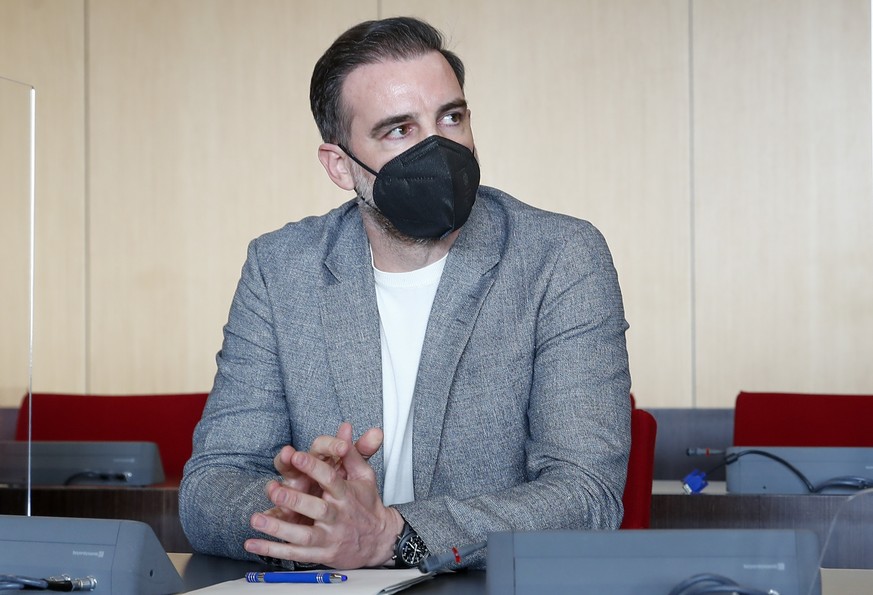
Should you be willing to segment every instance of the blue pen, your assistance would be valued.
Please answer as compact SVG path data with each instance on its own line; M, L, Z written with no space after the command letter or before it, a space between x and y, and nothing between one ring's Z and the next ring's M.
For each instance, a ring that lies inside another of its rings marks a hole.
M347 581L347 576L342 574L329 572L278 572L248 572L245 577L247 582L252 583L337 583Z

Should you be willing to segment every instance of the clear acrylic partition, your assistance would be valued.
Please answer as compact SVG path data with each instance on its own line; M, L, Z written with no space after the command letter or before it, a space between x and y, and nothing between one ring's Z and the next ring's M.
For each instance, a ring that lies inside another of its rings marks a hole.
M853 583L845 584L841 582L853 578L845 573L828 573L826 569L853 569L852 573L859 569L873 570L873 488L853 493L844 500L839 496L818 495L809 497L828 498L840 498L842 501L836 510L820 542L821 552L819 567L823 569L822 578L825 592L836 593L863 592L855 590ZM868 479L873 477L873 468L870 474L864 477Z
M853 494L841 504L831 521L828 531L821 543L822 555L821 568L836 568L873 569L873 489L867 489ZM873 479L873 468L868 476Z
M32 305L33 241L34 157L35 91L31 85L3 77L0 72L0 273L2 297L0 312L0 404L6 411L17 408L31 387L32 352ZM0 446L0 483L28 483L27 443L15 445L4 441ZM15 414L2 416L2 432L5 440L11 440L15 430Z

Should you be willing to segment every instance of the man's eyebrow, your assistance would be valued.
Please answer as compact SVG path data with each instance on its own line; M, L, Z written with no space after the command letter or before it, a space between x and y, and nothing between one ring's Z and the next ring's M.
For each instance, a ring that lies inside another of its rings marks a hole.
M374 124L370 131L370 135L372 138L376 138L380 136L382 131L388 128L392 128L396 125L401 124L415 118L412 114L397 114L399 115L390 116L381 120Z
M468 104L466 100L462 98L460 98L453 101L447 103L440 107L438 111L440 113L442 113L461 108L466 109L468 108Z
M415 115L410 113L390 116L379 121L374 124L370 131L370 135L373 139L379 137L384 130L392 128L395 126L415 119ZM442 105L438 108L437 112L441 114L458 108L467 109L468 105L466 99L460 98Z

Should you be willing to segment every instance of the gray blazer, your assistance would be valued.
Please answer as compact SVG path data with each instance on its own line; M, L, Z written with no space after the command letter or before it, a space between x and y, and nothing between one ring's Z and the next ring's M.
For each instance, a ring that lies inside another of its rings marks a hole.
M503 530L617 528L622 520L622 498L629 447L629 375L625 339L626 324L617 277L604 239L590 223L530 207L495 189L481 187L472 214L450 251L430 315L414 395L413 474L415 501L396 506L434 552L485 539L489 532ZM186 466L180 492L180 517L186 534L196 551L238 558L253 557L242 549L243 540L258 534L248 526L251 514L269 508L263 485L275 475L272 459L285 443L306 451L315 437L335 433L341 421L350 421L356 434L383 424L379 321L369 247L356 204L351 201L325 215L308 218L252 241L225 328L214 387L194 436L194 454ZM382 488L383 462L381 449L370 461ZM481 567L481 555L471 562Z

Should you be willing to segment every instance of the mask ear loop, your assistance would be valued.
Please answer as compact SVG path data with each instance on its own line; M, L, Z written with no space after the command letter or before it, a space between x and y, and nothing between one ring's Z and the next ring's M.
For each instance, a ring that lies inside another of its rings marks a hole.
M354 156L355 155L342 144L337 144L355 163L374 176L378 176L378 173L373 170ZM372 199L368 202L366 198L365 199L356 187L355 190L357 200L365 205L378 211L379 210Z
M357 164L374 176L378 176L378 172L375 171L369 167L361 161L349 150L342 144L338 144L338 146Z

